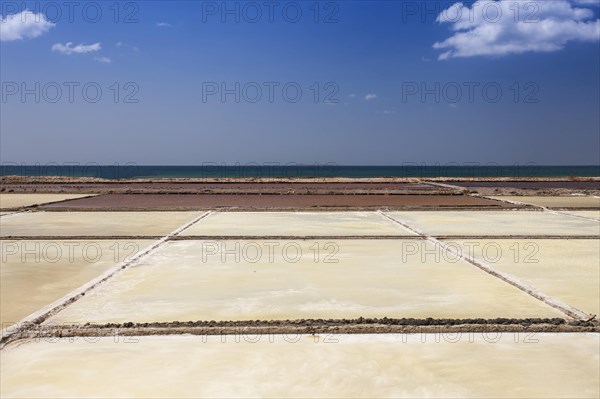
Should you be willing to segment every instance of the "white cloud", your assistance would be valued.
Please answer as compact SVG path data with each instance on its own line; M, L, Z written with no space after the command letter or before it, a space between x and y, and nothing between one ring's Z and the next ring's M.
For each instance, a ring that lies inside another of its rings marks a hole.
M437 49L446 50L437 58L442 60L454 57L466 57L486 55L496 56L529 52L549 52L561 50L569 41L587 41L592 42L600 40L600 20L591 20L595 15L591 9L578 7L566 0L539 1L525 0L479 0L470 7L457 2L441 12L436 19L440 23L450 23L455 34L441 42L437 42L432 46Z
M0 41L8 41L21 40L25 38L34 38L39 36L46 32L51 28L55 26L55 24L47 20L43 14L41 13L36 14L28 10L25 10L20 13L0 17Z
M112 61L113 60L109 57L103 56L98 56L94 57L94 61L95 60L102 63L111 63Z
M171 24L170 24L166 22L160 22L156 23L156 26L159 27L171 27Z
M121 41L118 41L115 45L116 47L126 49L131 49L132 52L136 54L140 52L140 49L137 47Z
M377 97L377 95L372 93L365 95L365 100L369 101L372 100L376 99Z
M77 54L81 54L98 51L101 49L101 45L98 41L98 43L90 44L91 45L79 44L74 47L72 42L69 42L64 45L60 43L54 44L51 49L53 52L57 52L62 54L69 55L74 53Z
M347 96L350 98L355 98L356 96L356 94L352 93Z
M396 111L392 110L385 110L384 109L383 114L389 115L392 114L396 114Z

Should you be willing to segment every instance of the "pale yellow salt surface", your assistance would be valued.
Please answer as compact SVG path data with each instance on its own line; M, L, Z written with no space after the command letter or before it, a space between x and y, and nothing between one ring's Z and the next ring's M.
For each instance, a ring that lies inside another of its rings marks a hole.
M483 237L493 235L507 236L522 235L536 235L545 236L549 235L568 236L600 236L600 223L594 221L574 218L566 215L561 215L538 211L453 211L411 212L398 211L400 212L387 212L389 216L408 223L411 227L415 227L428 234L436 236L443 235L466 235Z
M4 194L0 194L0 209L10 209L30 206L43 204L91 196L93 194L10 194L12 193Z
M50 304L150 245L154 241L114 240L76 241L56 241L1 241L0 246L0 322L4 328L16 322L47 305Z
M371 236L376 235L409 236L414 234L392 222L375 212L223 212L221 213L214 213L186 231L181 235L224 236L320 236L326 235L339 236Z
M586 312L596 315L600 314L600 240L578 240L574 239L562 240L512 240L482 240L452 241L460 245L464 254L474 255L478 259L483 260L497 269L507 272L536 287L543 292Z
M573 333L569 334L466 334L459 335L400 335L232 336L161 336L96 338L60 339L55 342L31 341L8 347L2 353L0 390L2 397L141 397L148 398L181 397L370 397L545 398L597 398L600 393L600 338L598 334Z
M423 240L343 240L329 241L241 241L236 249L236 241L183 241L166 243L150 256L106 282L50 319L49 323L90 322L127 322L225 320L385 317L493 318L498 317L564 317L562 313L498 279L463 261L457 260ZM272 262L266 243L274 247ZM316 260L314 248L318 245L320 252ZM256 248L262 248L260 257Z
M69 236L163 236L191 221L203 213L200 212L34 212L2 218L0 236L50 236L54 237Z
M587 196L492 196L493 199L515 201L537 206L561 208L600 208L600 198L598 198Z
M600 220L600 210L596 211L574 211L568 210L570 211L560 211L563 213L584 217Z

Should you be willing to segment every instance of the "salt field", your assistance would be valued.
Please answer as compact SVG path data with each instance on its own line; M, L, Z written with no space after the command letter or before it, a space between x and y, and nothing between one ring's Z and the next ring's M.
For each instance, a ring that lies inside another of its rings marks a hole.
M182 236L410 236L414 234L375 212L219 212L211 215L184 232Z
M3 326L0 393L1 397L522 397L599 397L600 339L597 322L588 318L600 312L600 222L591 219L597 211L570 209L559 213L525 210L498 211L487 207L461 210L409 211L291 211L287 212L187 211L55 211L35 210L1 217L1 321ZM526 284L518 288L492 272L503 272ZM31 326L16 322L35 313L38 318ZM92 287L85 285L101 276L106 279ZM486 273L477 262L492 266ZM439 237L439 242L417 234ZM270 333L268 325L280 326Z
M24 237L33 236L53 236L57 237L78 236L163 236L190 221L203 214L202 212L35 212L16 215L2 220L2 229L0 233L1 237L14 236Z
M163 336L62 339L22 342L5 349L1 355L1 397L57 397L228 397L366 397L547 398L597 398L600 393L599 361L600 335L596 334L506 334L420 335L313 335L213 336Z
M499 200L504 200L520 202L532 205L553 208L600 208L600 198L587 196L547 196L543 197L537 196L493 196L489 198L493 198Z
M518 277L546 293L588 313L595 315L600 314L600 246L598 240L578 240L574 239L562 240L484 240L454 241L462 246L464 252L474 255L477 259L486 261L494 267Z
M568 216L539 211L441 211L429 212L425 211L413 212L399 212L387 212L390 216L419 229L429 235L440 236L464 235L485 237L486 236L594 236L600 237L600 223L593 221L574 218Z
M87 197L92 194L23 194L1 193L0 196L0 209L6 210L7 209L12 209L56 202Z
M446 253L426 241L412 240L266 241L250 241L187 241L166 243L156 252L115 277L50 319L50 323L85 322L100 323L166 321L328 318L390 317L486 318L560 317L561 313L517 289ZM320 248L319 258L315 257L315 248ZM269 257L268 244L274 249Z
M42 240L44 241L1 241L0 246L0 298L0 323L5 327L22 319L30 314L59 299L73 290L118 264L148 246L153 241L135 240L58 241Z

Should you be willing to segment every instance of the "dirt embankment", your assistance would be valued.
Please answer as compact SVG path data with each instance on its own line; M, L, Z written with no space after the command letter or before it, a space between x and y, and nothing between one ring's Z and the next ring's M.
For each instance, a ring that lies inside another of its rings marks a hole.
M517 195L567 195L575 192L600 193L600 177L582 178L391 178L235 178L167 178L111 179L78 177L14 176L1 176L0 181L0 191L19 193L33 192L64 193L95 193L99 194L112 193L194 193L215 194L230 193L295 194L448 194L471 191L486 195L496 194ZM436 186L429 183L444 183L457 188Z
M404 334L509 333L566 332L600 332L600 326L597 321L569 321L558 318L539 318L517 319L502 318L492 319L438 319L428 318L424 319L404 318L400 319L388 318L361 318L355 319L309 319L287 320L209 321L133 323L86 324L68 325L42 325L32 324L21 327L19 332L2 341L2 346L27 339L46 339L86 337L91 338L113 336L140 336L190 334L197 335L236 335L252 337L258 334L271 334L316 335L398 333Z
M467 194L490 195L585 195L600 195L600 178L556 179L542 178L517 179L499 178L460 179L370 178L357 179L343 178L247 178L213 179L167 178L116 180L91 178L0 176L0 193L41 193L102 194L97 197L69 201L47 206L47 210L142 210L146 209L167 210L215 209L224 208L246 210L260 209L286 210L303 209L356 210L373 208L408 209L422 208L459 209L469 207L495 208L508 206L500 202L475 197Z
M41 206L45 210L133 210L156 209L182 210L199 209L234 208L245 209L280 209L349 208L414 208L485 207L500 208L512 205L497 201L465 195L316 195L224 194L216 195L212 194L194 195L162 194L109 194L67 201Z

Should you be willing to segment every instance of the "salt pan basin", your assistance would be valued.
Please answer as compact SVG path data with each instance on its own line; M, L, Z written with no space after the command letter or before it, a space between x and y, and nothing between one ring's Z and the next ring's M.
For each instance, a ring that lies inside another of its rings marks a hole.
M84 338L32 341L11 345L2 352L0 394L4 397L50 398L59 397L141 397L148 398L181 397L328 397L358 397L511 398L596 398L600 395L599 366L600 340L598 334L505 333L499 334L464 333L448 335L423 334L361 335L164 336Z
M13 236L50 236L54 237L77 236L163 236L193 220L203 212L34 212L9 216L1 220L2 228L0 233L2 237Z
M222 212L212 214L183 233L184 236L322 236L326 235L335 236L410 236L414 234L375 212Z
M50 319L50 323L93 322L99 323L128 322L219 320L257 320L315 318L404 317L426 318L565 317L562 313L500 280L461 260L452 263L441 255L437 261L432 253L437 251L432 244L422 240L349 240L327 241L298 240L294 241L187 241L169 242L161 246L157 251L98 287ZM266 244L275 246L272 262ZM257 257L256 247L261 248L262 254ZM315 247L321 252L315 259Z
M494 196L489 198L500 200L505 200L521 202L526 204L554 208L600 208L600 198L585 196Z
M512 240L481 240L453 241L461 246L463 253L473 255L478 259L485 261L495 268L509 273L515 276L545 293L588 313L599 315L600 311L600 240L579 240L575 239L561 240Z
M463 235L484 237L489 236L513 236L517 235L536 236L600 236L600 223L590 220L579 219L568 216L539 211L436 211L434 212L387 212L388 215L430 235L441 236Z
M0 194L0 209L4 210L31 206L61 201L86 197L91 196L91 194Z
M52 303L92 279L149 246L154 241L114 240L76 241L4 241L0 242L0 322L4 328L16 322L47 305Z

